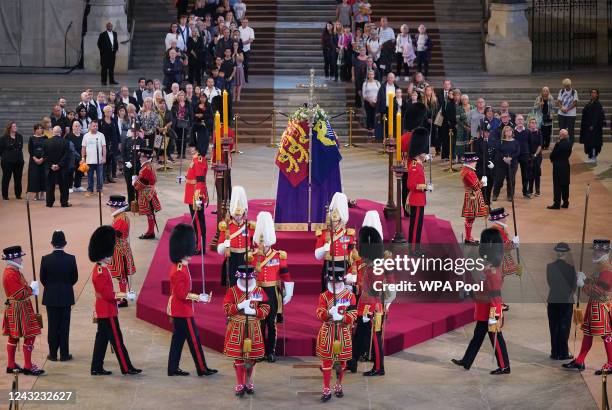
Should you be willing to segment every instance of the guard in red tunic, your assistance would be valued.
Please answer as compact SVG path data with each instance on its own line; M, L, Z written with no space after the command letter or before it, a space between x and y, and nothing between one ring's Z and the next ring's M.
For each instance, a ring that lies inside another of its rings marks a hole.
M161 210L161 206L155 189L156 175L151 159L153 151L151 148L142 148L139 150L141 166L138 176L132 176L132 183L137 193L139 213L147 216L148 224L148 228L146 232L138 237L141 239L154 239L156 226L155 213Z
M196 248L196 253L200 253L206 241L206 230L204 210L208 203L208 195L206 183L206 179L208 168L206 158L198 150L198 146L192 147L192 160L187 171L185 183L184 199L184 203L188 205L197 239Z
M261 324L265 342L265 356L268 362L276 362L275 350L277 337L276 322L283 322L283 305L288 304L293 295L294 283L291 278L287 261L287 253L281 250L271 249L276 242L276 236L272 215L268 212L263 211L258 214L253 240L257 249L250 263L257 273L257 285L263 289L267 296L270 311L266 318Z
M506 222L509 215L503 207L501 208L494 208L489 211L489 219L492 223L491 228L495 229L499 231L504 243L504 254L501 269L504 276L520 273L520 269L515 262L512 253L513 249L519 246L519 237L515 236L510 239L510 235L508 231L508 226Z
M210 302L210 295L204 293L198 294L191 292L192 284L191 276L188 265L190 257L194 254L196 241L195 231L190 224L178 224L172 231L169 242L169 257L173 264L170 271L170 295L167 308L167 312L173 323L173 331L169 354L167 376L186 376L190 374L179 368L181 354L186 340L196 367L198 376L208 376L216 373L218 371L207 366L199 335L194 318L194 302L201 302L206 303Z
M333 265L342 267L344 272L356 272L357 269L355 264L359 256L356 250L356 243L355 230L351 228L347 228L347 224L349 219L348 200L345 194L337 191L332 198L329 208L328 225L326 229L317 229L316 234L317 240L314 253L316 259L325 261L322 268L321 281L321 285L322 291L325 291L328 265ZM333 230L333 237L331 233Z
M462 217L466 219L464 223L465 229L465 236L464 243L472 245L477 245L478 241L473 239L472 234L472 229L475 218L480 217L486 217L488 212L488 208L485 202L481 189L487 185L487 177L483 176L481 180L478 180L475 167L479 158L474 152L468 152L464 154L464 163L460 173L464 187L464 198L462 212Z
M344 283L345 271L341 266L333 266L329 267L327 289L320 294L316 312L317 317L322 323L316 339L316 354L322 361L321 370L323 374L323 388L321 401L325 402L330 400L332 396L330 388L332 369L336 371L336 383L334 389L335 396L339 398L344 396L342 382L347 361L352 358L352 342L351 331L357 316L355 296Z
M503 281L503 276L500 268L503 256L503 241L498 230L491 228L487 228L481 234L479 252L480 258L486 258L485 268L481 274L473 270L474 282L484 281L484 288L482 292L475 293L475 320L477 321L472 338L462 359L452 359L453 363L469 371L486 335L488 333L491 343L495 352L498 368L489 373L493 375L511 374L510 364L504 338L501 329L503 325L502 299L501 292Z
M577 286L582 288L589 297L585 312L577 309L575 318L576 326L583 316L583 322L581 327L584 333L580 352L577 358L570 362L562 365L564 368L581 371L585 369L584 361L591 347L594 336L601 336L606 350L607 362L594 374L599 375L604 373L608 374L612 373L612 321L610 309L612 285L612 265L609 259L610 247L610 239L594 239L593 244L593 254L592 261L596 267L596 272L592 275L587 276L582 272L577 273Z
M121 195L111 195L107 204L113 211L111 215L113 219L112 227L115 229L116 235L115 247L113 257L108 266L108 268L113 278L119 282L119 292L127 294L129 290L129 280L128 276L133 275L136 271L129 241L130 221L127 212L130 208L125 196ZM127 298L124 298L119 301L118 307L122 308L128 306Z
M88 250L89 259L95 263L92 270L92 281L96 298L95 304L94 319L97 324L97 329L91 365L91 375L96 376L113 374L103 368L104 360L108 344L110 343L117 357L122 374L140 374L142 370L135 368L131 362L126 348L123 342L123 338L118 319L117 299L127 297L131 299L131 295L135 296L135 294L127 294L119 292L114 293L112 278L107 266L114 254L116 232L111 226L103 225L96 229L90 239Z
M2 325L3 335L8 336L7 347L7 373L12 374L15 369L24 375L40 376L44 371L31 362L32 353L36 336L41 334L41 327L38 322L31 303L30 297L39 293L39 286L37 281L33 281L28 285L22 271L22 258L25 254L19 246L13 246L3 249L2 259L7 261L7 265L3 273L3 287L7 300ZM16 362L16 352L20 337L24 339L23 346L24 366L22 369Z
M408 180L407 184L409 192L407 204L409 208L410 220L408 236L408 242L412 244L411 249L416 252L420 243L424 216L424 210L426 203L426 191L433 191L433 186L426 183L425 173L423 164L429 157L429 152L428 131L421 127L414 129L410 141L408 169Z
M359 233L359 253L364 261L365 267L361 280L362 295L359 299L357 307L357 322L353 340L353 351L352 358L347 364L347 368L354 374L357 370L358 361L371 350L373 354L373 365L372 369L363 373L364 376L381 376L385 375L384 364L384 355L383 324L390 305L395 298L395 292L387 291L381 292L380 287L384 283L393 282L392 274L386 271L381 275L374 275L373 268L374 260L389 257L390 253L384 253L382 228L378 212L374 211L368 211Z
M234 286L236 282L235 272L237 272L239 266L248 264L245 258L246 250L250 246L255 226L255 224L247 221L248 207L248 202L245 190L242 186L235 186L232 190L228 219L219 223L219 230L220 234L217 249L217 253L225 257L221 271L221 284L226 287L229 281L230 286Z
M260 325L260 321L264 320L270 311L266 294L263 289L256 284L256 274L253 267L241 265L236 273L238 279L236 285L228 289L223 302L223 307L228 320L224 344L224 355L233 359L236 376L235 394L241 398L245 393L254 394L253 374L256 361L264 357L265 347Z

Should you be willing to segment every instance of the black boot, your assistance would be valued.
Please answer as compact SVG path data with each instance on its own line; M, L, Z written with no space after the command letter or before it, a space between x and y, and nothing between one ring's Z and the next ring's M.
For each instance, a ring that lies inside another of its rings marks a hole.
M459 360L460 359L452 359L451 362L456 365L459 366L463 367L465 370L469 370L469 366L465 363L463 359Z
M565 364L562 364L562 367L569 370L575 370L582 371L586 368L585 367L584 363L580 364L576 363L575 359L570 362Z

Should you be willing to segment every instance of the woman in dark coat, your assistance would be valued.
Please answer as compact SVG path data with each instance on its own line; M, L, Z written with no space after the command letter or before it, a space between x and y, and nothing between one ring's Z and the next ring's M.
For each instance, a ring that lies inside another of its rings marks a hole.
M34 127L34 135L29 139L28 146L28 151L30 156L28 170L28 183L27 192L35 193L35 197L34 200L44 200L45 190L46 192L45 179L45 171L43 161L43 156L44 152L43 147L46 138L43 133L43 128L41 124L36 124Z
M443 122L441 127L439 127L439 133L438 133L442 150L441 156L442 160L449 160L449 152L452 145L453 155L454 156L455 129L456 125L456 106L454 102L453 90L448 92L448 97L445 101L441 102L441 113L443 117ZM449 138L451 131L453 135L452 138Z
M569 158L572 152L572 146L569 140L569 135L567 130L563 129L559 131L559 140L555 145L550 155L550 159L553 166L553 182L554 200L553 205L546 207L549 209L561 209L559 207L568 208L569 204L570 167ZM561 204L561 199L563 199L563 204Z
M9 200L8 191L11 178L13 178L15 195L17 199L21 199L22 189L22 174L24 165L23 152L23 136L17 132L17 123L10 121L5 129L4 135L0 139L0 166L2 170L2 196L4 200Z
M207 101L207 97L205 93L201 93L200 95L198 104L195 106L192 139L190 146L197 146L198 152L205 157L209 146L210 136L210 132L213 128L213 114L211 106Z
M337 51L338 36L335 34L333 24L328 21L324 30L321 36L321 43L324 60L324 70L326 79L330 79L333 77L336 81L338 80Z
M583 107L580 134L580 141L584 146L584 151L588 158L585 162L590 163L597 163L597 156L601 151L603 140L603 129L605 121L605 114L602 106L599 100L599 91L596 89L591 89L591 100Z

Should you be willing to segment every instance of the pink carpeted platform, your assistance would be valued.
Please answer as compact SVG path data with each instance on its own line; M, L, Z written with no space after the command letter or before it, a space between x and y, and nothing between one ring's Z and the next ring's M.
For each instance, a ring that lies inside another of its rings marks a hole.
M295 283L295 293L291 302L285 306L285 324L279 324L278 333L277 354L294 356L313 356L315 351L315 339L320 324L314 314L320 288L321 262L314 258L315 235L311 232L277 232L277 243L275 248L287 251L290 271ZM399 301L391 306L385 333L385 350L387 354L392 354L464 325L473 321L473 303L408 303ZM171 265L168 255L168 242L171 229L180 222L190 223L189 214L169 220L163 231L137 302L137 317L170 331L171 324L166 313L169 290L169 270ZM204 260L205 274L205 290L214 294L211 304L196 304L196 321L204 345L222 352L226 321L221 305L225 290L220 284L221 263L224 259L215 252L207 250ZM449 222L426 214L421 242L442 244L450 255L455 252L456 239ZM358 230L366 212L373 209L380 212L385 238L390 239L394 232L394 221L385 221L382 215L383 205L369 200L357 200L357 207L350 209L349 225ZM202 291L201 268L203 259L199 256L194 256L190 263L194 292ZM272 212L274 208L274 200L251 200L249 204L249 219L255 219L258 212L265 210ZM215 228L216 216L211 214L215 207L208 207L206 214L208 241L212 238ZM408 221L404 220L404 230L406 234Z

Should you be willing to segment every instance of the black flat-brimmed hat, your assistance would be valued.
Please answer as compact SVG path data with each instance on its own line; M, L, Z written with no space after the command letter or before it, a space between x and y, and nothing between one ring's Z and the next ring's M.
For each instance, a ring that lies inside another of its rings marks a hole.
M238 268L237 272L235 273L235 277L238 278L247 279L245 278L251 279L256 277L257 275L253 266L247 265L240 265Z
M52 235L51 244L55 247L64 247L67 243L64 232L60 230L55 230Z
M489 219L490 221L494 221L502 219L507 217L510 215L504 210L506 209L502 207L500 208L495 208L490 210L489 213Z
M610 251L611 247L610 245L611 243L609 239L594 239L592 249L595 250L606 251Z
M18 246L11 246L3 249L2 261L3 260L13 260L19 258L20 258L26 255L22 250L21 246L17 245Z
M479 158L477 154L473 152L465 152L463 156L463 163L466 163L477 162Z
M555 245L554 250L557 252L569 252L570 250L570 248L568 244L564 242L560 242Z
M108 206L114 208L122 208L127 206L128 204L124 195L111 195L108 200L106 204Z

